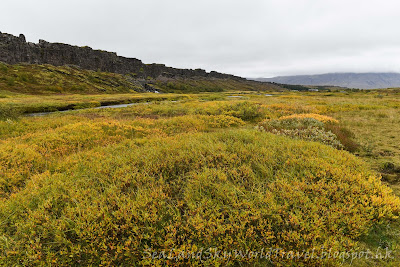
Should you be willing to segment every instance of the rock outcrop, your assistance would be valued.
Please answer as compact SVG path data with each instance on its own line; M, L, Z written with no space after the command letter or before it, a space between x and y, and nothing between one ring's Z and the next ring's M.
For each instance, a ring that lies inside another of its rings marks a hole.
M245 80L244 78L212 71L208 73L204 70L200 69L178 69L166 66L162 64L144 64L140 59L122 57L117 55L116 53L99 50L94 50L89 47L81 47L58 43L50 43L40 39L38 44L27 42L23 33L18 37L0 32L0 61L9 64L17 64L21 63L36 64L50 64L55 66L72 65L85 69L124 74L134 74L139 78L153 77L154 78L161 76L172 78L178 77L182 78L203 77L226 79Z

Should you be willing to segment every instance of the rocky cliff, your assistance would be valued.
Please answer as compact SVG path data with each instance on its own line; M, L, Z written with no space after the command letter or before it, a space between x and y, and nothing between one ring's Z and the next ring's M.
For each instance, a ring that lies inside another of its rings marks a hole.
M166 66L162 64L144 64L140 59L122 57L117 55L116 53L99 50L94 50L89 47L81 47L58 43L50 43L40 39L38 44L27 42L23 34L18 37L8 34L0 32L0 61L9 64L27 63L32 64L50 64L55 66L72 65L77 66L84 69L124 74L133 73L139 78L153 77L154 78L161 76L173 78L177 77L181 78L204 77L226 79L245 80L236 76L215 72L213 71L209 73L201 69L191 70L193 69L178 69Z

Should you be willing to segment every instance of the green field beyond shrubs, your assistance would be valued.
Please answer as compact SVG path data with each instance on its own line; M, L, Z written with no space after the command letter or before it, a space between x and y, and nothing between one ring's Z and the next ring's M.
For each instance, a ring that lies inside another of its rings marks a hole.
M344 260L337 258L288 257L281 253L312 251L317 255L327 251L353 252L388 248L395 258L345 260L345 264L364 265L398 266L400 252L397 222L400 210L397 180L400 161L399 134L400 100L398 92L391 91L317 93L299 92L274 93L270 96L253 92L188 94L184 95L153 94L83 95L38 96L17 94L7 91L0 100L3 107L0 123L0 266L127 266L150 265L163 266L255 264L261 266L269 265L316 266L341 264ZM62 105L63 100L76 103L136 100L138 105L117 109L87 109L58 112L41 117L25 117L20 114L35 108ZM201 261L193 257L179 258L180 252L195 253L210 248L226 252L280 249L279 257L260 259L256 257L204 257ZM150 253L173 252L170 259L152 258ZM233 94L242 98L230 98ZM21 112L14 112L17 106Z

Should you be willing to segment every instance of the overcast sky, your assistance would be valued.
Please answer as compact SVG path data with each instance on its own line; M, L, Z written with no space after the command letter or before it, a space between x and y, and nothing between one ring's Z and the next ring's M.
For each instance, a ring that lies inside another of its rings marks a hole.
M16 35L24 33L28 41L35 42L42 39L52 42L60 42L112 51L122 56L139 58L145 63L163 63L169 66L183 68L201 68L234 74L245 77L269 77L281 75L312 74L331 72L400 72L400 1L392 0L211 0L20 0L1 0L0 31Z

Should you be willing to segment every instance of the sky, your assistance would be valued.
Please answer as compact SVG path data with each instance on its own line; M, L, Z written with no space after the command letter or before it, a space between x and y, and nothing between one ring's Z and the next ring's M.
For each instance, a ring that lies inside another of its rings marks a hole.
M270 77L287 75L316 74L331 72L400 72L400 1L395 0L215 0L49 0L1 0L0 32L16 35L23 33L28 41L37 43L40 38L52 42L59 42L116 52L121 56L137 58L146 63L161 63L178 68L200 68L238 75L244 77Z

